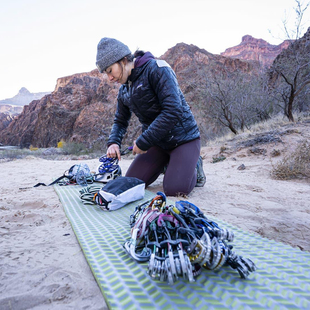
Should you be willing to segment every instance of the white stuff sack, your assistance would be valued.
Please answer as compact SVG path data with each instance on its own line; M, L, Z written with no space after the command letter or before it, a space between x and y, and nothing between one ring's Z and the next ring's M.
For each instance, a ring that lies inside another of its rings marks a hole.
M145 193L145 183L141 180L137 178L131 177L121 177L121 176L107 183L104 187L100 189L95 197L96 203L104 210L113 211L118 209L124 206L129 203L143 198Z

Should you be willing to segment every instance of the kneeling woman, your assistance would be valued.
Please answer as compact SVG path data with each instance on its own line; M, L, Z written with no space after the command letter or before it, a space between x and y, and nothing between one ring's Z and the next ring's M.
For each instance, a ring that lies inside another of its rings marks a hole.
M108 141L107 157L121 157L120 148L123 137L127 129L132 111L137 116L142 126L142 134L134 141L133 154L137 154L125 176L136 177L144 181L147 186L153 183L164 170L163 188L166 196L188 195L195 186L203 186L205 181L200 154L200 135L198 127L193 115L180 89L174 72L165 61L157 59L149 52L136 51L133 56L128 47L116 39L108 38L102 38L99 43L97 49L97 59L96 64L98 69L101 73L105 72L111 82L122 84L119 91L114 122Z

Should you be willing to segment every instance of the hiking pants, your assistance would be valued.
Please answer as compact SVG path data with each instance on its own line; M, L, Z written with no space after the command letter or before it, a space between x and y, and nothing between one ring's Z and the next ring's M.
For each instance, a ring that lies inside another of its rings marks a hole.
M172 150L168 151L156 146L152 147L144 154L137 154L126 174L127 177L135 177L140 179L146 183L146 187L153 183L166 168L163 181L163 187L164 193L168 196L188 195L196 185L197 179L196 165L200 154L200 138L196 139L181 145Z

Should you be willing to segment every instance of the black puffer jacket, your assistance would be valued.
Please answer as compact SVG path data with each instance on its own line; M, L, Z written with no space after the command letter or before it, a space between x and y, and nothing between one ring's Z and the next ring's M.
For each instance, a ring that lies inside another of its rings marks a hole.
M153 146L158 146L166 150L170 150L184 143L200 137L199 129L191 111L180 89L174 72L166 62L162 60L151 59L140 67L133 69L130 76L127 84L122 85L119 91L117 108L111 133L108 140L108 145L115 143L121 146L122 139L127 129L131 113L135 113L142 125L142 133L136 141L137 146L142 150L146 151Z

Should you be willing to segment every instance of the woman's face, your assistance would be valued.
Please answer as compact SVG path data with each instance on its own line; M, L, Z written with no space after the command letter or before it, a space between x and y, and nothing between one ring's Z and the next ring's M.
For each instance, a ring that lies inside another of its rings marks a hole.
M119 62L121 63L115 63L107 68L105 71L109 79L109 81L116 83L124 84L127 80L128 76L126 73L125 67L123 61Z

